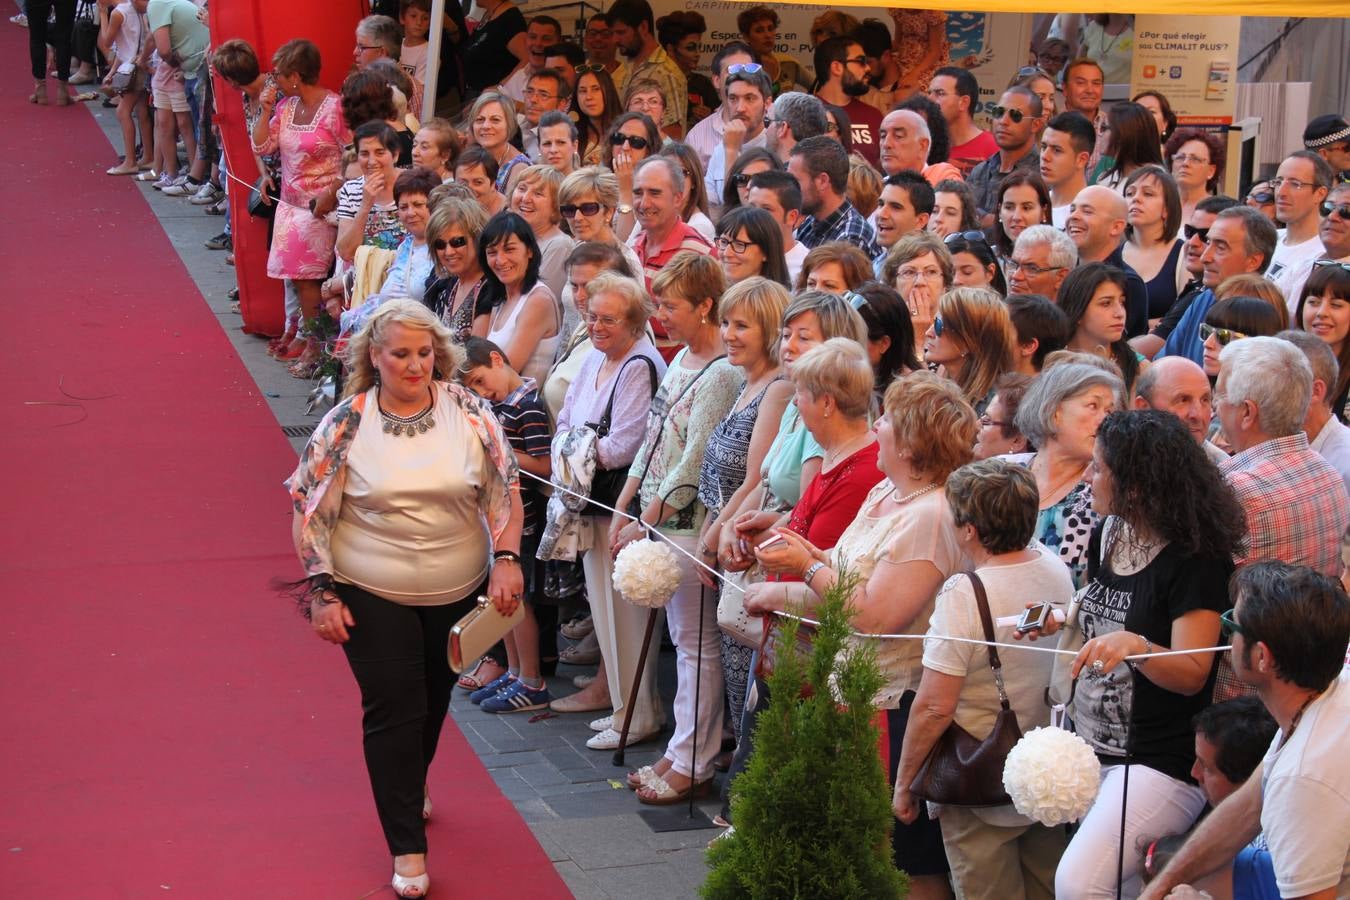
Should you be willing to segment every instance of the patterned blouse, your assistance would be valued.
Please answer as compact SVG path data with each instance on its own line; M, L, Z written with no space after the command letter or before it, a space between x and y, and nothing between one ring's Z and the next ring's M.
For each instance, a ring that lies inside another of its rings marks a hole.
M733 411L716 426L708 440L699 475L698 498L715 516L744 482L750 443L761 403L769 388L779 377L767 384L743 409Z
M688 349L680 350L670 364L650 408L645 438L630 468L630 472L642 477L639 490L639 502L644 509L653 499L661 499L679 511L660 526L666 534L697 535L707 510L696 495L704 453L712 432L730 411L743 385L741 372L721 357L703 369L687 369L680 364Z
M437 277L434 271L428 277L428 282L422 301L442 322L451 331L454 342L462 347L472 334L472 328L481 289L485 281L481 276L457 307L454 299L459 283L458 277L453 275Z
M1038 512L1034 538L1054 553L1070 568L1075 590L1083 587L1087 579L1088 546L1092 533L1100 518L1092 507L1093 497L1089 480L1084 480L1076 485L1058 502ZM1021 453L1002 456L1008 461L1030 467L1035 454Z
M370 392L364 392L340 402L324 417L301 455L297 468L285 483L290 492L295 512L303 516L299 538L299 554L307 575L334 572L329 540L340 510L346 473L347 454L356 435ZM456 383L438 383L452 402L458 406L482 444L490 466L488 483L480 501L494 543L499 541L509 522L513 495L519 494L518 469L514 454L497 420L486 402Z

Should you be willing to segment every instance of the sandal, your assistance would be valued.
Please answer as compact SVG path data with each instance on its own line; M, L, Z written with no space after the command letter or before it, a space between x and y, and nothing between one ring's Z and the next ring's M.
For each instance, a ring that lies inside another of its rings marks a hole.
M638 801L646 805L661 806L677 805L687 801L692 797L696 797L706 794L713 784L713 779L710 778L702 782L691 782L690 786L682 790L674 790L661 776L653 774L648 781L637 789Z
M498 665L496 661L490 656L481 657L473 668L460 675L456 682L458 687L471 692L485 687L505 673L506 669Z
M655 768L656 763L651 765L643 766L633 772L628 773L625 780L630 790L636 790L640 787L645 786L652 777L661 777L661 773L656 773Z
M426 896L429 889L429 876L425 873L419 876L407 877L402 876L395 872L391 881L391 885L396 895L401 898L421 898Z
M47 105L49 101L47 85L46 80L35 82L35 87L33 92L29 97L29 102L38 105Z

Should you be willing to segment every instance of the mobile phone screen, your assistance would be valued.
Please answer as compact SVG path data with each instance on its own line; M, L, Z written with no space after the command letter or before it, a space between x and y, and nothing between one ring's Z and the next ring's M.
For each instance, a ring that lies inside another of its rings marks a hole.
M1018 624L1017 631L1038 630L1042 628L1049 611L1049 604L1041 603L1028 608L1024 611Z

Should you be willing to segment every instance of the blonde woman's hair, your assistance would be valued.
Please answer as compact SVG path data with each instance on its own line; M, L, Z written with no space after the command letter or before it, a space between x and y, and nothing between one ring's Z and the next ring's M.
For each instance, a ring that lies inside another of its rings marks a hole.
M809 393L816 398L828 396L833 399L841 415L852 420L866 419L870 409L875 376L866 352L860 344L847 338L836 337L806 351L793 365L792 380L796 387Z
M975 413L954 382L934 373L920 371L895 379L886 390L883 407L894 436L896 449L909 451L912 469L943 483L952 472L971 461L978 425Z
M783 313L782 324L784 328L801 315L809 312L815 315L826 340L837 337L849 338L861 346L865 345L868 335L866 323L855 309L839 296L816 290L799 292Z
M482 205L475 199L467 199L457 196L449 196L437 203L428 220L426 235L426 240L428 245L439 238L440 234L453 225L460 225L472 242L476 251L479 236L487 224L488 218ZM438 274L445 274L441 269L438 254L429 248L434 266Z
M648 321L654 313L654 307L643 286L637 279L627 277L611 271L601 271L586 285L587 295L592 298L600 294L612 294L621 298L625 304L625 319L634 335L639 337L644 334Z
M779 361L779 346L781 338L781 324L784 313L791 301L791 296L783 286L769 279L759 276L754 276L736 283L726 290L717 306L718 319L726 319L738 309L744 309L748 318L760 327L764 342L763 350L775 366Z
M451 332L430 310L419 301L409 298L398 298L383 303L349 342L344 360L349 374L343 396L350 397L364 392L377 383L377 371L370 358L370 349L382 347L391 326L400 325L411 329L431 332L434 363L434 378L441 379L447 378L458 369L463 357L463 350L454 344Z
M708 314L715 315L718 301L726 289L724 269L714 256L686 250L676 253L670 260L651 280L651 293L655 296L673 295L685 300L696 308L704 301L711 299L713 305Z
M846 197L864 218L870 217L877 207L883 186L880 173L860 155L855 152L849 156L849 168L846 184Z
M543 184L551 196L550 203L550 221L556 226L561 220L560 207L560 187L564 179L562 173L549 165L532 165L525 167L518 167L511 180L511 194L508 195L508 200L514 193L515 187L522 183L528 184L538 182Z
M939 302L939 312L945 329L966 353L965 362L955 380L970 403L979 404L986 398L1000 375L1012 370L1017 343L1015 330L1003 299L995 292L984 288L958 287L943 294Z
M575 203L582 197L593 194L601 205L611 210L615 210L620 202L620 190L617 176L605 168L598 166L589 166L576 170L564 178L558 192L559 203Z
M1288 306L1279 287L1259 273L1244 273L1227 277L1214 290L1215 302L1236 297L1254 297L1264 301L1275 309L1280 321L1280 331L1290 327Z
M467 120L469 140L469 145L477 145L477 140L473 133L473 124L482 108L489 104L494 102L498 104L504 115L508 143L513 143L519 135L518 123L515 116L515 107L514 102L503 94L489 91L480 94L471 107Z

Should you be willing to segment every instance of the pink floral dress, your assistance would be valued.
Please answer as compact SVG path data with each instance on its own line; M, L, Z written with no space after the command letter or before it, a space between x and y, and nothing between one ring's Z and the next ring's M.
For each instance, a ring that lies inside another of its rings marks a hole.
M281 201L275 213L273 234L268 263L268 275L274 279L315 280L328 277L334 257L337 226L312 215L308 208L311 200L342 178L342 148L351 142L352 135L343 118L338 95L329 92L322 101L310 125L295 125L293 119L300 100L294 97L286 98L277 106L269 123L269 136L266 145L254 144L253 149L262 156L279 150L281 161Z

